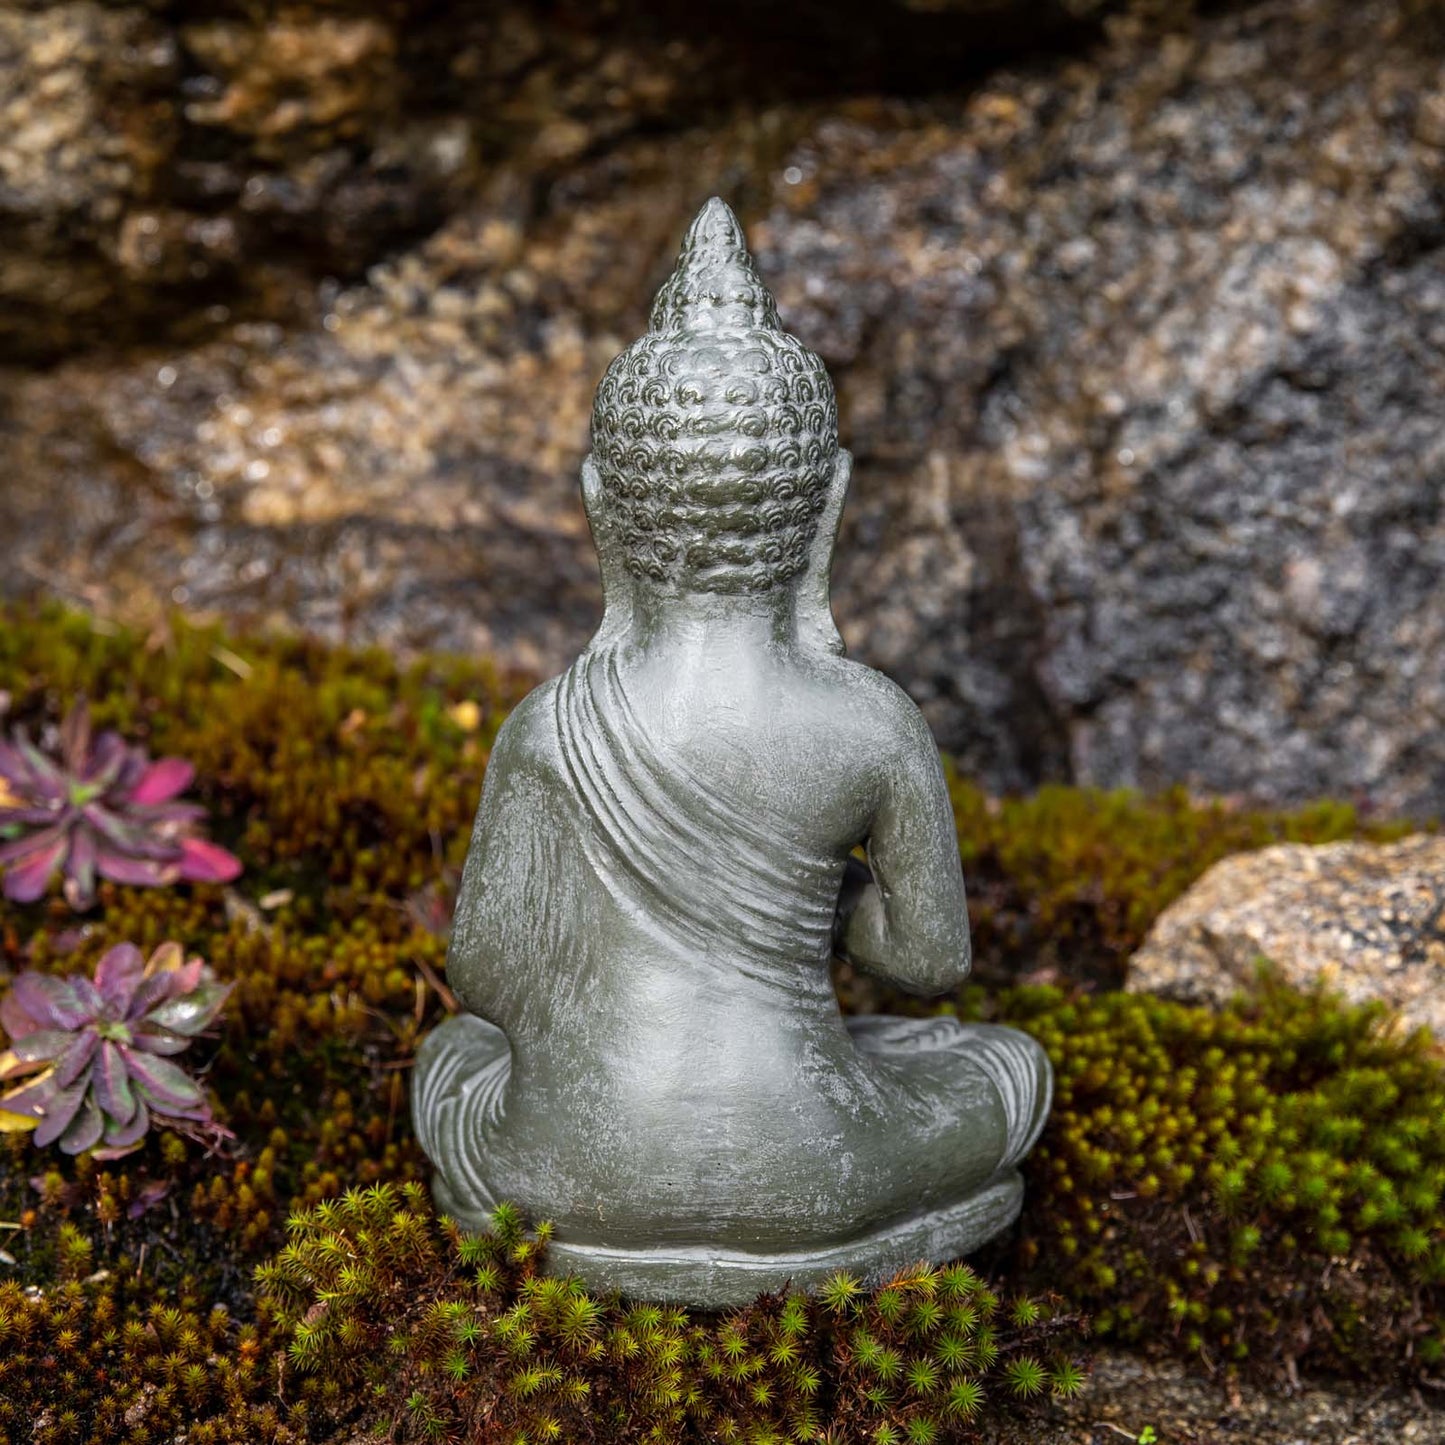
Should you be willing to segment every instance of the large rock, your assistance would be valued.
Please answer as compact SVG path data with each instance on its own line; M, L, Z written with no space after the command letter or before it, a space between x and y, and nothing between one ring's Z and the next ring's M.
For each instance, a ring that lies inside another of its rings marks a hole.
M440 210L413 217L425 187L415 153L397 165L404 141L425 159L428 144L406 133L398 114L394 31L377 19L288 10L262 21L187 16L186 7L108 6L89 0L66 0L50 6L0 5L0 353L44 359L85 343L121 341L169 324L183 336L202 332L207 304L243 299L251 307L294 306L309 269L283 256L302 247L334 264L346 254L340 238L396 234L408 219L438 221ZM428 136L439 170L458 169L466 147Z
M849 644L908 686L967 770L999 789L1057 777L1294 799L1328 793L1395 810L1445 806L1445 263L1445 40L1432 13L1406 1L1270 0L1165 34L1121 20L1088 55L995 72L969 93L929 101L867 98L657 111L672 121L600 132L559 119L549 154L500 155L463 209L425 241L372 268L363 283L323 285L290 323L227 321L202 345L175 340L119 361L92 355L8 380L0 416L9 469L0 521L19 542L0 587L70 594L113 612L171 604L394 644L486 649L539 671L560 667L596 620L597 588L575 489L592 389L606 360L635 333L689 215L711 190L738 200L790 327L829 361L858 468L835 593ZM599 109L579 79L578 115Z
M1323 983L1357 1004L1379 999L1398 1012L1406 1026L1426 1026L1445 1042L1445 836L1418 835L1390 845L1344 843L1322 846L1280 845L1229 858L1216 865L1161 915L1130 964L1127 989L1159 993L1190 1002L1218 1004L1257 981L1259 959L1266 957L1288 983L1304 989Z
M1397 809L1437 810L1445 801L1445 369L1445 105L1439 36L1412 30L1393 6L1304 2L1259 5L1157 43L1124 27L1092 62L1000 78L962 105L829 117L793 155L801 183L767 218L759 262L778 280L789 321L838 371L860 479L840 588L863 650L895 671L971 769L1008 787L1059 774L1108 785L1185 781L1202 791L1292 799L1334 793Z
M648 22L645 5L622 3L606 24L559 17L545 0L487 5L374 6L325 0L230 8L185 0L168 5L0 0L0 356L45 361L82 347L168 336L185 343L239 314L293 322L306 315L319 277L355 277L396 245L431 231L509 157L539 180L620 133L712 105L740 71L705 35L691 37Z
M1078 30L1078 20L1126 0L956 0L915 13L910 0L777 6L754 0L611 0L604 8L568 0L370 5L364 0L288 0L255 6L91 0L0 0L0 355L44 361L82 347L158 337L192 341L238 313L295 323L320 277L354 278L393 248L432 230L506 161L516 160L539 186L638 127L678 128L735 101L761 107L778 98L871 83L929 86L990 47L1008 49Z
M145 222L133 212L133 201L149 189L156 166L173 144L174 118L168 107L155 101L177 80L178 58L172 38L143 9L111 10L83 0L46 9L0 8L0 350L45 352L71 333L77 317L94 316L113 304L131 271ZM115 126L114 107L126 95L131 124Z

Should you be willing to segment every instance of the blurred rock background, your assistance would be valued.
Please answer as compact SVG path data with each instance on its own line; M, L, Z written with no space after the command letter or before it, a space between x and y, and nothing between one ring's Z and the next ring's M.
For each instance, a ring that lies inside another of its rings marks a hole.
M387 645L485 651L537 673L563 667L598 617L598 582L576 490L593 388L608 359L638 332L691 213L714 191L739 210L788 324L830 364L857 467L835 581L835 605L853 653L903 682L966 770L1001 791L1053 779L1194 789L1285 802L1328 794L1386 811L1445 812L1445 21L1440 0L1270 0L1193 9L1026 0L500 4L0 2L0 589L13 596L59 595L126 620L185 610Z

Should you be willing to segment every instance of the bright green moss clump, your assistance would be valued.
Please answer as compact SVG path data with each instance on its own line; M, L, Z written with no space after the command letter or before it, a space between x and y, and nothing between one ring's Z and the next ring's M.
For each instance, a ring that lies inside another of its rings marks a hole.
M99 725L194 764L212 835L246 865L235 884L146 889L101 885L98 908L78 917L57 894L28 907L0 901L0 959L9 971L87 972L112 943L179 941L234 986L218 1032L188 1054L234 1144L220 1154L161 1130L123 1160L66 1159L16 1134L0 1139L0 1346L0 1440L141 1445L187 1432L188 1445L321 1445L377 1424L397 1439L438 1439L485 1415L479 1439L805 1439L920 1443L966 1439L1003 1410L1042 1408L1077 1380L1066 1328L1083 1311L1107 1334L1257 1372L1314 1366L1386 1376L1439 1373L1445 1238L1445 1093L1439 1056L1422 1040L1386 1039L1375 1015L1275 990L1219 1016L1146 998L1077 992L1075 984L1111 980L1157 911L1222 853L1287 836L1319 840L1361 831L1348 808L1277 815L1061 788L1000 805L953 784L984 972L1006 979L1044 964L1069 987L1004 990L987 1007L1042 1038L1059 1068L1059 1105L1036 1156L1021 1231L979 1264L1012 1290L1060 1292L1045 1304L1002 1300L969 1271L920 1271L870 1294L842 1283L818 1300L768 1299L726 1320L589 1297L538 1275L540 1241L509 1217L491 1240L466 1243L432 1219L406 1100L416 1043L446 1010L435 903L462 859L491 740L527 684L480 665L337 651L302 641L237 642L184 626L144 639L57 610L37 620L0 613L0 726L50 727L84 694ZM879 997L845 978L848 1005ZM984 998L968 992L953 1006L978 1014Z
M1214 1014L1154 998L1117 994L1070 1000L1054 989L1018 990L997 1000L997 1012L1043 1041L1055 1064L1058 1091L1051 1123L1028 1169L1033 1190L1019 1249L1028 1276L1049 1279L1094 1316L1096 1330L1129 1340L1168 1343L1213 1363L1299 1361L1349 1372L1399 1370L1410 1360L1434 1366L1445 1349L1445 1077L1438 1050L1423 1032L1405 1040L1385 1032L1383 1012L1268 985L1257 999Z
M291 1219L289 1244L259 1272L263 1310L290 1334L291 1392L329 1419L345 1420L362 1402L403 1422L408 1439L475 1438L486 1422L498 1440L795 1441L826 1438L839 1442L932 1442L952 1438L986 1406L1073 1393L1083 1378L1075 1362L1056 1353L1078 1323L1045 1301L1022 1297L1004 1302L967 1265L907 1270L870 1295L848 1276L836 1276L816 1299L784 1293L721 1317L700 1317L685 1310L590 1296L573 1281L539 1274L547 1229L529 1234L510 1205L498 1211L492 1234L470 1238L432 1221L424 1190L377 1187L317 1206Z

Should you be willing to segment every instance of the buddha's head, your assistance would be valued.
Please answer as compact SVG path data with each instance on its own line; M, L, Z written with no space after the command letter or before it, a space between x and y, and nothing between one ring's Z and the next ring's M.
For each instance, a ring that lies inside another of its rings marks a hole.
M839 451L835 391L820 359L782 329L773 300L758 276L738 222L727 205L715 197L701 210L687 234L676 269L655 298L648 331L611 362L597 389L592 422L592 454L583 473L597 544L640 582L682 593L755 594L784 590L809 569L830 502L846 485L847 456Z

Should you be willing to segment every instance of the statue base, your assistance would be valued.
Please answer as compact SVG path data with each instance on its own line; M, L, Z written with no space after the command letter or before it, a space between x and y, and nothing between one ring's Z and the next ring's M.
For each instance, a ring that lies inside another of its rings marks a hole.
M747 1305L763 1292L777 1292L786 1285L796 1290L816 1290L833 1274L842 1270L874 1286L901 1268L923 1261L945 1261L966 1255L1009 1227L1019 1215L1025 1190L1019 1170L1009 1168L973 1196L937 1210L908 1217L841 1244L797 1252L755 1254L700 1247L612 1248L568 1242L554 1237L547 1247L547 1270L553 1274L574 1274L594 1294L615 1290L631 1298L715 1308ZM477 1233L488 1227L485 1213L474 1219L452 1201L444 1180L437 1174L432 1187L438 1209Z

